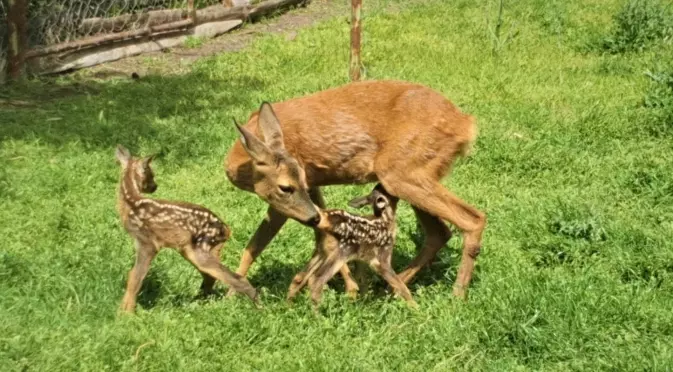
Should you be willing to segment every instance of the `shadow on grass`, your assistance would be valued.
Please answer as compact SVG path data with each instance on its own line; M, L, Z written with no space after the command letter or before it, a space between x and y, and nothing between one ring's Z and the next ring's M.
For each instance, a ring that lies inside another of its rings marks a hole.
M258 288L265 287L269 295L276 297L280 299L285 299L290 285L294 276L304 268L305 264L295 265L275 260L262 266L253 274L248 277L249 280L254 287Z
M167 278L162 278L157 273L150 270L150 271L144 280L137 298L137 304L141 306L145 309L150 309L156 306L157 301L161 296L161 282ZM124 281L124 286L126 285L126 281Z
M111 149L119 142L133 149L142 143L169 147L177 159L193 157L220 145L222 138L211 134L221 132L203 128L220 124L211 120L203 120L204 115L229 117L225 112L232 107L253 106L259 104L253 97L262 95L266 85L261 80L246 76L233 76L221 79L213 78L204 73L195 72L183 75L163 76L148 76L138 80L115 80L103 82L94 80L57 82L53 80L28 82L11 88L0 94L0 114L3 118L0 128L0 140L36 140L42 143L58 146L76 142L93 149Z
M264 264L253 274L248 277L252 285L258 289L265 288L269 296L277 301L285 301L288 289L293 278L300 270L304 269L305 264L291 264L275 260ZM412 293L420 288L430 286L442 282L447 285L452 285L455 281L460 254L450 247L445 246L431 264L420 271L408 286ZM156 306L158 299L162 296L161 283L165 278L151 270L143 283L138 299L138 304L147 310ZM181 307L193 302L208 301L220 301L226 298L227 289L220 282L212 292L206 296L200 294L184 293L173 297L170 302L175 307ZM366 304L388 296L392 293L387 283L370 269L367 274L369 282L368 294L363 298L358 299ZM414 253L394 251L393 256L393 267L400 273L415 257ZM339 293L346 293L343 278L337 273L327 285ZM416 252L421 252L424 236L419 230L410 234L416 246ZM479 281L479 266L476 266L471 285L472 289ZM354 262L350 262L350 268L354 270ZM308 290L304 287L303 292Z
M455 281L461 253L456 251L447 245L442 248L433 262L419 271L419 272L408 286L413 293L418 288L430 286L442 282L451 286ZM273 261L259 268L249 279L253 286L266 288L269 294L284 300L292 280L295 275L305 268L305 263L298 265L277 261ZM416 246L416 253L410 253L394 250L392 259L394 269L399 273L409 264L422 249L424 237L419 228L417 231L411 233L411 238ZM391 290L385 280L372 271L368 269L369 286L368 290L373 292L376 297L383 297L389 294ZM328 283L329 287L340 293L345 293L345 287L343 279L340 274L336 274ZM479 266L476 266L470 287L475 286L479 281ZM352 272L354 268L354 261L349 264ZM301 291L307 291L306 287Z

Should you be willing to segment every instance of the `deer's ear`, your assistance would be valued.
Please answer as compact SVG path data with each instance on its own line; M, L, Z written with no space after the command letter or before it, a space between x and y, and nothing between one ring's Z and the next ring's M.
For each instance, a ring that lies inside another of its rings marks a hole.
M129 150L127 149L123 146L118 144L116 148L115 155L116 158L118 162L122 165L126 165L130 159L131 157Z
M276 151L284 148L283 135L280 123L270 103L266 102L263 102L260 107L258 119L258 126L260 129L265 143L270 150Z
M267 146L258 138L248 130L242 127L235 121L234 122L236 127L240 134L240 139L243 146L245 150L252 159L257 162L265 162L268 157L270 156L271 152Z
M369 200L368 197L370 196L363 196L356 198L349 201L348 205L353 208L361 208L369 204Z

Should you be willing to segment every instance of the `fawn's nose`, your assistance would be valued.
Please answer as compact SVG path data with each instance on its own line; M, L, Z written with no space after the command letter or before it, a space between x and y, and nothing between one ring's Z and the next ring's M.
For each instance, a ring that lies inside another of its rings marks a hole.
M316 214L316 215L309 219L307 222L309 225L314 227L318 225L320 223L321 219L320 214Z

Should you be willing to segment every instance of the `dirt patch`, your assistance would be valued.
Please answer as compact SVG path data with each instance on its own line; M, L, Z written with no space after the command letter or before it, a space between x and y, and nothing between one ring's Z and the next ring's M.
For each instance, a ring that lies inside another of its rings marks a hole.
M319 0L312 0L308 5L290 10L280 14L276 14L254 23L248 23L237 29L215 38L207 40L196 40L192 43L176 48L141 55L103 64L79 71L75 74L97 79L103 79L126 76L131 77L134 73L140 77L151 74L161 75L186 73L193 62L201 58L224 52L238 51L250 44L256 38L263 35L284 33L289 40L296 38L296 30L339 15L348 16L350 11L349 4L341 1Z

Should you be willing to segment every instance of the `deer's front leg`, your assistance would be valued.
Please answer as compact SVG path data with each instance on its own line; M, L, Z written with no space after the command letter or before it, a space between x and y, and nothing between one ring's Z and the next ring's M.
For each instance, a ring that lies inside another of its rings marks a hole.
M143 243L139 241L136 241L136 261L133 268L129 271L126 291L119 309L124 312L134 312L136 305L136 301L137 295L141 287L143 281L149 269L151 263L157 252L156 248L151 244Z
M267 211L267 215L266 217L259 226L251 239L242 255L240 263L236 273L242 277L245 278L250 267L254 261L261 253L271 241L279 231L287 220L287 217L281 214L274 209L269 207ZM226 296L232 296L235 292L231 288Z
M344 264L339 271L344 281L346 291L349 297L356 298L359 290L358 284L352 277L348 265ZM311 199L316 205L322 209L325 209L326 205L320 189L318 187L314 187L309 190L309 195ZM326 255L329 253L325 251L325 238L324 234L316 229L315 231L316 249L321 251ZM296 275L302 275L306 273L303 272ZM303 275L299 281L300 283L303 279ZM295 280L298 278L295 275Z

